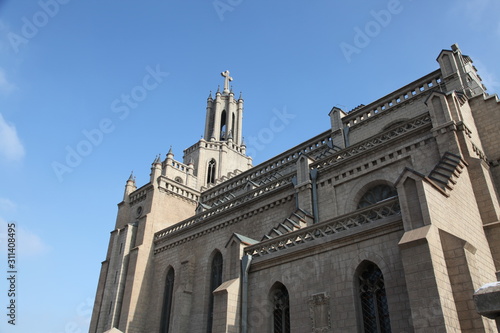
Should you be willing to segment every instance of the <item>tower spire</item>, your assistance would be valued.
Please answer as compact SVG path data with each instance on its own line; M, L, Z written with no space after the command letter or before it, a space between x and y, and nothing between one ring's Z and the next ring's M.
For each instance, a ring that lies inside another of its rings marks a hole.
M215 95L215 99L211 99L211 93L207 101L204 137L204 140L212 142L227 141L231 139L232 143L238 146L241 145L242 129L243 107L244 102L240 92L240 97L236 99L233 87L231 85L232 78L228 69L220 73L224 79L224 83L223 87L219 86Z
M130 193L131 193L137 189L136 183L135 181L135 177L132 171L126 183L125 187L123 200L127 202L129 201L129 197Z
M131 173L127 181L127 182L130 181L135 183L135 177L133 173L133 171L131 171Z

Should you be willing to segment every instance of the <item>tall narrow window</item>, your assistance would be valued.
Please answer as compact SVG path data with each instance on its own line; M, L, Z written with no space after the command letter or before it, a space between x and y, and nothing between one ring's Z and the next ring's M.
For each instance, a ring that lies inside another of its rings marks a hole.
M290 318L289 299L289 295L287 290L285 286L281 284L277 285L272 292L273 310L273 333L290 333Z
M212 331L213 318L214 302L214 298L213 291L222 284L222 279L223 259L221 253L217 252L214 257L212 261L211 267L210 288L209 301L209 305L207 329L207 333L211 333Z
M359 295L361 304L363 328L365 333L390 333L391 331L389 313L383 275L378 266L370 262L362 263L362 265L358 271Z
M237 133L236 130L236 122L235 115L233 112L232 117L232 125L231 129L233 136ZM233 137L233 139L237 139L235 138Z
M173 298L174 276L174 272L173 268L170 268L167 274L166 279L164 295L163 302L162 316L161 323L160 333L169 333L170 320L172 309Z
M213 159L211 159L208 164L207 180L207 184L211 184L215 183L216 169L216 161Z
M227 119L226 112L227 111L223 110L221 116L221 121L220 125L221 125L220 139L221 141L226 140L227 136Z

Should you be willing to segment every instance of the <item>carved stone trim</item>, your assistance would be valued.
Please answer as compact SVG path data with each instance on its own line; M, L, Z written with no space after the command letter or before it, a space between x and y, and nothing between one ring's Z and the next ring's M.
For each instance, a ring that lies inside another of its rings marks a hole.
M293 195L287 195L287 196L273 202L273 203L265 205L243 214L238 215L238 216L212 226L210 228L201 230L195 233L167 245L159 245L160 243L167 242L168 239L176 233L184 231L187 226L181 225L175 225L156 233L154 242L155 246L154 255L197 238L239 222L258 214L259 214L278 205L285 203L293 199ZM191 225L200 222L198 221L194 221Z
M314 294L310 297L309 301L310 319L311 317L312 331L314 333L324 333L331 332L332 325L331 324L330 299L326 292L321 292L323 293Z

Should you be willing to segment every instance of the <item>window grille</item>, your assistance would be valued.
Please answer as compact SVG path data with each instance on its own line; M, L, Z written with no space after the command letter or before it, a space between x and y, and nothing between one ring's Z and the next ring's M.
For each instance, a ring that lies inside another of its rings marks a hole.
M212 158L209 162L208 167L207 180L207 184L211 184L215 183L216 171L216 161L213 159Z
M364 332L366 333L390 333L391 331L389 314L386 293L383 276L381 270L374 264L371 263L366 265L363 270L359 275L359 291L361 303Z
M287 290L284 286L280 286L282 287L276 290L273 296L274 305L273 316L273 321L274 333L290 333L290 320L289 299L289 295Z
M173 298L174 275L174 271L171 267L167 274L164 295L162 317L160 333L168 333L170 324L170 318L172 310Z
M214 257L212 261L211 270L210 287L209 304L209 311L207 327L207 333L211 333L212 331L213 318L214 302L214 298L213 291L222 284L223 259L221 253L217 252Z

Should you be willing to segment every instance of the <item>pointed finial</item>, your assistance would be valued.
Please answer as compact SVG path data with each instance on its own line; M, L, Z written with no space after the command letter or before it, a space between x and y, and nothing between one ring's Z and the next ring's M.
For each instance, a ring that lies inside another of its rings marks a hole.
M220 85L218 85L218 88L216 94L220 94Z
M154 164L162 163L161 162L160 158L161 154L160 154L158 155L157 155L153 163Z
M243 100L242 96L242 92L240 90L240 94L238 100Z
M127 181L130 181L135 182L135 177L133 173L133 170L132 170L130 175Z
M212 91L210 91L208 98L209 99L213 99L212 96Z
M172 149L172 146L170 146L170 148L166 156L166 159L172 159L174 156Z
M242 137L242 141L241 146L246 147L246 145L244 137Z

